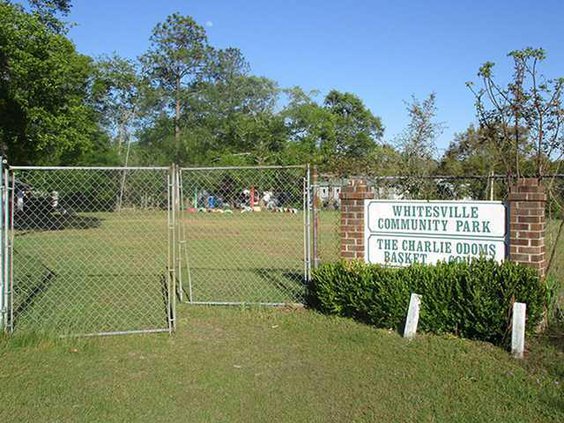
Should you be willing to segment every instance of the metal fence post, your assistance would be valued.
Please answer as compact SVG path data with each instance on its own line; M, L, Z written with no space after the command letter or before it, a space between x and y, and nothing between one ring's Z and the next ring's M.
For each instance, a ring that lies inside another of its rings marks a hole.
M7 303L5 300L6 288L6 280L4 276L5 255L6 253L4 249L5 230L4 221L4 214L6 211L4 208L4 199L7 194L5 187L6 181L4 180L3 159L0 155L0 175L1 185L0 189L1 191L0 214L0 331L6 331Z
M313 201L312 207L313 219L313 227L312 231L313 237L313 268L316 269L319 265L319 193L318 176L317 167L314 165L312 179Z
M8 285L8 293L7 297L8 307L8 331L13 333L14 325L14 268L13 264L14 256L14 238L15 234L14 227L15 197L15 183L16 179L15 172L4 169L5 178L7 187L5 203L5 217L4 222L6 234L5 239L5 258L7 255L5 272L6 278L9 280ZM10 189L9 176L11 172L12 178L12 183Z
M177 276L178 282L178 298L180 302L184 301L183 275L182 266L183 268L182 253L186 246L186 241L184 231L184 227L182 222L182 218L184 213L183 207L184 201L184 195L183 191L182 182L181 169L178 167L176 171L178 187L179 203L178 220L177 224L178 238Z
M311 193L311 169L308 163L306 173L307 171L306 182L306 203L307 207L305 211L306 215L306 230L307 238L306 236L307 248L307 277L306 279L308 283L311 279L312 260L311 223L312 198Z
M175 165L174 170L175 210L175 217L174 226L176 235L175 250L176 289L179 301L183 302L183 285L181 268L182 264L181 255L182 242L183 242L181 229L180 225L181 225L180 219L182 214L182 187L180 177L180 167Z
M307 201L307 188L308 190L307 181L307 177L304 176L302 183L303 219L303 244L304 266L304 281L308 281L308 252L307 229L307 210L308 206Z
M176 166L174 164L170 166L168 179L169 181L169 202L168 206L169 214L169 258L168 263L169 286L168 286L170 322L170 330L173 331L176 329L176 277L177 255L177 234L176 221L177 199L177 189Z

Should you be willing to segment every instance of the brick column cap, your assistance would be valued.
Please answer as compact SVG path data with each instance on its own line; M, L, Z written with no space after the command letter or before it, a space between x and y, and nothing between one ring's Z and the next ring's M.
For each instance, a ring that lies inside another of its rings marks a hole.
M509 202L547 202L547 197L542 182L537 178L518 178L510 188L508 199Z
M368 187L365 181L361 179L354 179L349 181L348 185L344 186L341 191L339 195L340 199L349 200L353 200L372 199L374 196L372 192Z

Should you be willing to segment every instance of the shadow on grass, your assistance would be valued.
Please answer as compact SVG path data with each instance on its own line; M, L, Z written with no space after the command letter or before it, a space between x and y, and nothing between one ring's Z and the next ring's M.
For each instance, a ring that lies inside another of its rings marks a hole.
M257 268L251 270L262 279L265 284L270 286L284 294L290 294L295 302L302 302L304 299L305 279L303 273L277 268Z
M14 229L21 230L48 230L81 229L99 228L103 219L91 216L81 216L76 214L55 212L45 213L36 213L32 211L14 213Z
M166 274L161 274L160 279L161 294L161 298L163 305L163 309L166 310L166 324L170 327L171 322L174 322L175 316L171 306L169 303L169 287L167 282L167 278ZM176 294L178 298L178 292L173 292L175 293L170 293L171 297Z
M148 284L140 288L144 291L133 292L125 297L127 285L116 295L111 294L118 284L132 279L147 280L147 274L135 274L109 273L81 275L58 275L42 263L39 259L18 253L16 258L21 260L14 277L14 298L12 327L16 332L21 329L25 332L34 331L41 334L62 335L73 335L81 333L90 333L150 329L168 328L172 315L168 299L168 287L166 275L162 273L152 275ZM68 292L69 284L79 281L91 286L96 279L101 279L105 282L92 292L93 297L86 295L77 299L75 292ZM91 316L82 312L87 301L89 306L94 302L100 307L99 320L92 326ZM100 302L101 294L113 298ZM59 315L65 310L73 312L64 316ZM53 301L53 293L60 296L57 301ZM112 316L108 315L107 310L114 310ZM42 299L51 296L46 302ZM131 284L130 288L137 288Z
M250 303L300 303L305 300L305 282L303 273L284 268L266 267L251 267L242 269L230 268L197 266L189 269L191 277L193 297L194 301ZM187 297L189 296L188 283L183 283L183 290Z
M25 314L27 310L31 309L38 299L48 291L54 280L57 276L55 272L46 266L38 259L14 250L14 263L20 261L25 264L24 268L24 272L19 272L19 267L15 267L13 294L14 301L13 310L13 318L12 327L16 329L20 316Z

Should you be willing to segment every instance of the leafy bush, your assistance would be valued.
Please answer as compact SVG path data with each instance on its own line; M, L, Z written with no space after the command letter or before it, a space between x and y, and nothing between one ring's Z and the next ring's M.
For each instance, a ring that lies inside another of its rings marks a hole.
M342 262L326 264L315 271L308 293L309 305L325 313L350 317L379 327L400 329L405 319L411 292L422 295L419 325L420 330L439 334L450 333L467 338L491 342L500 345L506 345L510 339L511 309L514 301L527 303L527 331L532 332L542 320L546 304L547 290L534 269L507 261L499 264L492 260L478 259L467 263L439 263L433 266L415 265L405 268L387 268L377 265L370 265L360 262Z

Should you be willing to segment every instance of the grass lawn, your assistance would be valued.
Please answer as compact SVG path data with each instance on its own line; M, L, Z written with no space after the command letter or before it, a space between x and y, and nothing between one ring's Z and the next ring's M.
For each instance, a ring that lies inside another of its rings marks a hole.
M562 233L558 242L558 245L555 245L561 221L559 220L549 220L546 229L546 239L545 237L547 256L547 261L554 249L553 261L550 270L550 275L558 279L563 286L564 284L564 233Z
M81 229L81 224L58 230L26 230L16 232L14 262L14 309L16 329L52 330L74 333L167 328L166 301L167 225L165 212L125 211L121 213L87 213L79 217L90 224ZM213 214L209 213L183 214L180 218L186 243L182 244L180 260L185 299L204 302L240 302L293 303L302 301L304 292L303 214L261 213ZM322 211L319 217L319 255L322 262L339 259L339 212ZM550 274L564 282L564 238L557 248ZM547 251L552 251L559 222L550 220L547 230Z
M237 211L231 214L197 213L184 213L181 218L182 227L187 241L181 253L183 279L186 296L196 302L239 302L294 303L303 301L304 287L304 213L274 213L270 212L242 213Z
M16 232L14 242L14 316L15 330L37 330L76 333L149 329L164 329L168 327L165 289L168 239L166 212L125 211L121 213L83 213L67 223L66 229L52 230L20 230Z
M85 333L167 328L165 287L168 237L166 212L126 211L119 213L80 213L77 221L56 230L17 230L14 242L14 320L16 330L38 330L74 333ZM195 214L183 213L180 218L183 240L179 255L185 299L197 302L296 303L304 300L304 237L303 214L261 212L224 214L200 213ZM336 212L323 212L320 221L320 254L323 260L337 259L339 251L338 224L340 215Z
M174 335L145 335L51 340L22 335L0 340L0 421L191 421L267 422L392 421L484 421L555 422L564 420L563 380L529 358L525 363L511 359L505 351L490 345L448 337L422 336L411 342L405 341L397 333L375 329L346 319L323 316L308 310L214 307L181 305L179 328Z
M20 291L15 300L20 314L19 329L12 338L0 338L0 422L9 421L383 421L562 421L564 417L562 336L557 333L529 342L530 353L525 361L514 361L505 351L490 345L448 337L423 335L408 343L394 332L379 330L345 319L323 316L309 310L299 310L179 305L178 331L173 335L145 335L116 337L55 339L26 333L40 323L75 330L90 328L166 327L162 282L166 260L166 215L154 213L141 214L113 213L90 215L101 223L85 229L20 232L15 240L20 268ZM183 216L188 239L203 254L189 253L194 299L285 301L303 294L298 275L303 273L302 215L248 214ZM320 224L320 257L326 261L338 255L338 213L322 213ZM551 273L562 281L564 270L564 248L558 248ZM557 224L549 222L547 243L554 242Z

